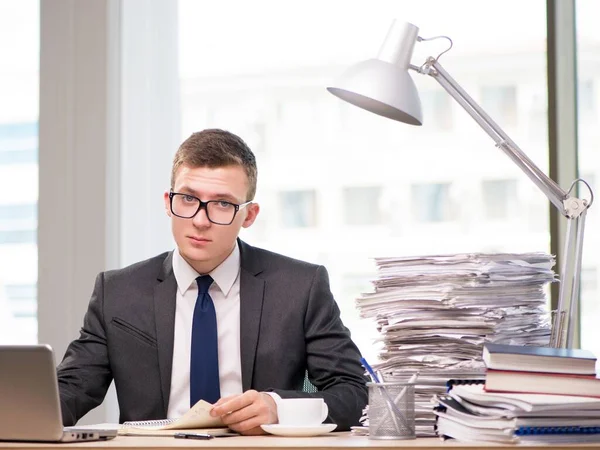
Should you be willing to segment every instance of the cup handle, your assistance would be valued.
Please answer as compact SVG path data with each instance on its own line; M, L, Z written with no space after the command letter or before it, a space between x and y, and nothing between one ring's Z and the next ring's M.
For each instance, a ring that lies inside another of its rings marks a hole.
M323 399L323 405L321 418L321 422L322 422L327 418L328 414L328 407L325 401Z

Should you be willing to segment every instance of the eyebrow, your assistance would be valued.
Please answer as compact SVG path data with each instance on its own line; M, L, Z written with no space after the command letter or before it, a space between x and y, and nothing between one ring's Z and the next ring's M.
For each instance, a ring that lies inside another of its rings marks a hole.
M239 203L236 197L229 193L216 193L212 195L210 200L219 199L223 199L231 202L236 204ZM177 192L189 194L200 198L199 192L187 186L182 186Z

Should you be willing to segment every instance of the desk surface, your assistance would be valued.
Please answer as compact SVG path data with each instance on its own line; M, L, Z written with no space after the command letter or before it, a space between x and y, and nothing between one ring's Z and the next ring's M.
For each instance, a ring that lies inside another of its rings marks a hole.
M300 449L328 450L333 449L359 449L364 448L373 449L392 448L411 448L439 450L444 447L448 447L454 450L493 447L497 449L515 449L516 445L482 444L457 442L453 440L442 441L437 438L421 438L414 440L371 440L366 437L349 435L351 433L332 433L324 436L304 438L295 438L271 436L257 436L251 437L245 436L221 438L215 438L208 441L176 439L169 437L141 437L119 436L113 440L102 442L47 444L0 442L0 449L53 449L60 447L66 450L79 449L108 449L115 450L120 449L129 450L139 448L150 448L154 450L165 449L190 449L194 448L213 449L225 448L232 449L240 449L257 448L273 450L283 448L287 450ZM527 445L526 448L550 448L554 449L567 448L571 449L581 447L600 449L600 444L589 444L567 445Z

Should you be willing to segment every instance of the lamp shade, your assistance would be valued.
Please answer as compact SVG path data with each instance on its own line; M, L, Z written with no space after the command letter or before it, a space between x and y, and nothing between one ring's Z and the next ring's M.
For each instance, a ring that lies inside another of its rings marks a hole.
M351 67L335 82L334 86L328 87L328 91L345 101L369 111L388 118L413 125L422 125L422 114L420 100L414 82L408 73L411 57L419 29L414 24L394 20L380 49L377 58L364 61Z
M406 69L397 65L378 59L369 59L351 67L331 86L326 89L336 96L356 106L385 117L412 125L422 125L422 114L421 105L417 90L413 80Z

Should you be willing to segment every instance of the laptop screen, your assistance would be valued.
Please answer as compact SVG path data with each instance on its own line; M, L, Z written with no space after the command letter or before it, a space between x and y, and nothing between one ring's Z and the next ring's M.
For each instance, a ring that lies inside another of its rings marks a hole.
M53 352L49 345L0 345L0 397L1 401L0 416L0 440L21 441L61 441L66 436L63 429L55 362ZM98 439L106 438L96 429L93 436ZM71 439L78 436L70 431L67 437ZM89 440L91 436L87 432L84 440ZM108 432L113 437L117 432Z

